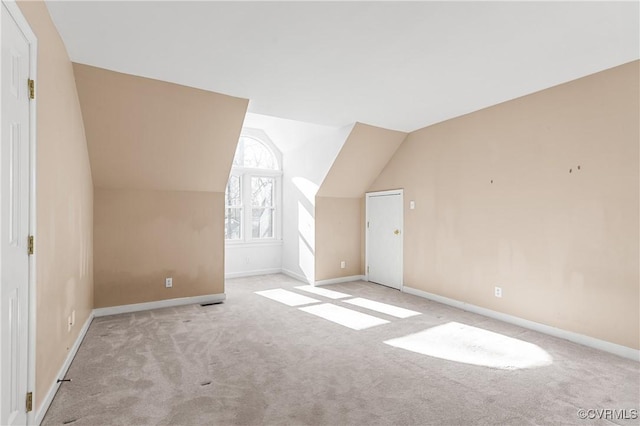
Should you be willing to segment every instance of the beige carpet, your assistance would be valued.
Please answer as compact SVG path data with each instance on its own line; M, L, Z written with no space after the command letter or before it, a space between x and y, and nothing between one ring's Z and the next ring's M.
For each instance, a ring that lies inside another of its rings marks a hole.
M62 384L42 424L101 425L105 424L220 425L232 424L251 425L265 424L354 425L395 424L401 425L534 424L556 425L639 424L639 420L629 418L640 409L640 365L636 362L452 308L369 283L359 282L323 287L358 298L380 302L420 313L420 315L390 315L357 305L378 306L369 302L348 303L349 298L331 298L297 289L302 283L281 275L228 280L226 303L205 307L193 305L95 319L68 372L72 382ZM347 307L364 328L355 330L317 315L317 309L302 309L326 303L329 312L343 313ZM304 298L288 298L304 304L293 307L254 292L280 288L318 301L307 305ZM405 346L432 342L436 331L440 349L431 356L392 344L402 337L411 336ZM515 343L515 348L535 348L527 356L536 358L531 364L517 359L518 350L504 350L504 339ZM484 360L507 356L507 368L484 367ZM448 327L464 332L448 342ZM592 410L586 414L597 419L580 420L579 409ZM454 361L446 359L450 347L455 347ZM366 316L386 320L369 325ZM475 350L483 356L473 359Z

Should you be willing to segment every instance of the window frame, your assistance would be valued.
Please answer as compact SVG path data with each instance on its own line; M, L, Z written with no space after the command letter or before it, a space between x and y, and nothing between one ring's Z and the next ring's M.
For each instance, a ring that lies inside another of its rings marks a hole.
M230 174L225 191L224 210L225 208L225 241L241 241L244 237L244 220L243 218L245 209L243 205L243 195L244 197L243 180L244 180L242 175ZM234 209L240 210L240 215L239 238L235 239L226 239L226 232L227 210ZM239 182L238 183L240 195L240 204L230 204L226 201L228 200L227 193L230 181L233 176L238 177Z
M281 244L282 240L282 157L280 152L263 130L243 128L239 138L246 137L256 140L266 146L275 158L277 169L267 169L247 167L232 165L229 177L238 175L240 182L241 202L239 206L227 206L226 187L225 188L225 226L226 224L226 209L231 208L241 208L241 220L240 239L227 239L225 230L225 244L234 246L249 245L271 245L275 243ZM251 196L251 182L253 177L266 177L274 179L272 212L273 210L273 237L267 238L253 238L252 221L253 207Z

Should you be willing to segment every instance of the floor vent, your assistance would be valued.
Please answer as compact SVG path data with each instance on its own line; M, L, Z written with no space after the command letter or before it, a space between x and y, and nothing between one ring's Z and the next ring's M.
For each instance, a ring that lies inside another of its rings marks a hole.
M206 307L214 305L220 304L224 303L221 301L218 301L216 302L203 303L199 305L202 307Z

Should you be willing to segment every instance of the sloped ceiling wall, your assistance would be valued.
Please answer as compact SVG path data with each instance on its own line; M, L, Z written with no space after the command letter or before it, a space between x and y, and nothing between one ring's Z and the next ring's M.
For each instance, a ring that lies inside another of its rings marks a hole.
M114 72L74 63L74 71L85 125L94 185L94 307L98 308L182 297L224 293L224 191L247 106L247 100L149 79ZM165 288L166 277L173 277L173 288Z
M362 247L362 234L363 196L370 187L406 137L406 133L376 127L360 123L356 123L320 187L316 197L316 242L315 273L317 281L363 274ZM345 267L341 269L341 261L346 262Z
M247 100L155 80L124 74L80 64L73 65L80 98L87 136L94 186L98 188L224 192L247 106Z
M363 196L365 192L371 185L406 137L405 133L372 126L360 123L356 123L319 189L317 197L359 198Z

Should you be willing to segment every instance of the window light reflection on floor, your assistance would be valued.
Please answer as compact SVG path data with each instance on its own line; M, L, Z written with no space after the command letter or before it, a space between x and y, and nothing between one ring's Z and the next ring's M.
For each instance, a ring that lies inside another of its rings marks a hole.
M355 330L361 330L380 325L389 323L389 321L356 311L328 303L310 306L297 309L312 314L330 321Z
M298 306L321 302L319 300L302 295L282 289L281 288L255 292L257 294L270 299L284 304L290 306Z
M399 318L407 318L421 314L418 312L403 308L363 298L357 298L345 300L343 302L378 312Z
M450 322L417 333L385 341L389 345L429 356L468 364L508 370L542 367L552 364L553 358L537 345L504 335L479 328L455 322Z
M316 287L309 285L304 286L300 286L294 287L297 289L332 299L339 299L343 298L352 297L348 294L344 293L326 289L320 287Z

